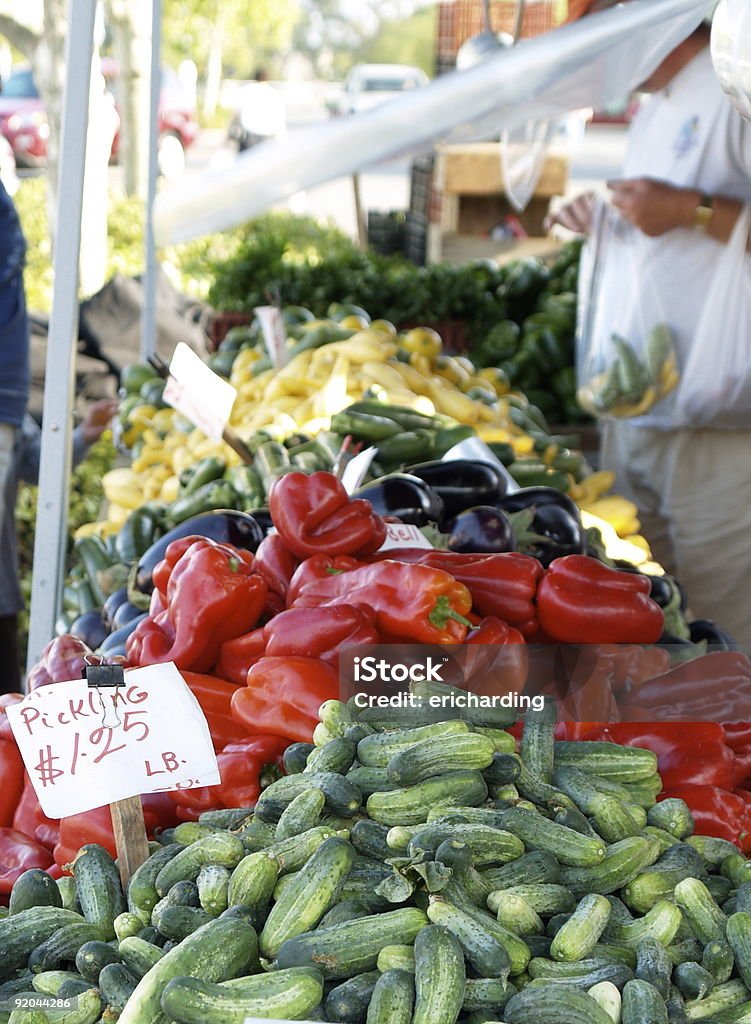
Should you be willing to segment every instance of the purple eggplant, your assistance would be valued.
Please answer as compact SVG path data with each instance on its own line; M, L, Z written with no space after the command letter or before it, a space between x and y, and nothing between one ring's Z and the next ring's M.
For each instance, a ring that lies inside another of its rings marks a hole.
M705 640L711 650L738 650L738 645L729 633L710 620L695 620L689 623L690 637L692 642L697 643Z
M576 505L566 494L555 489L544 487L522 488L503 497L497 505L509 515L515 532L517 550L537 558L546 568L554 559L572 554L584 554L586 549L586 537Z
M147 612L142 612L136 617L132 618L124 625L115 631L109 634L97 649L97 653L105 654L111 657L118 655L125 655L125 646L127 638L135 629L140 622L147 617Z
M119 606L112 620L112 630L116 631L136 617L142 614L143 609L139 608L127 601Z
M449 535L448 546L450 550L463 553L500 553L513 551L515 543L511 521L503 511L490 506L478 506L464 511L448 522L444 528Z
M398 518L401 522L421 527L440 523L444 516L444 504L437 492L419 478L408 474L394 473L371 482L358 490L353 497L367 499L379 515Z
M195 516L180 523L154 543L140 559L135 574L134 589L148 596L153 590L152 575L155 567L164 557L167 548L171 542L194 534L250 551L255 552L264 536L264 531L255 519L246 513L235 510L217 510Z
M506 493L507 479L501 469L491 464L469 459L427 462L408 468L409 474L418 477L431 487L443 501L446 517L451 518L468 509L482 505L497 505Z
M249 510L248 514L251 515L263 531L265 537L274 527L274 525L268 508L263 507Z
M113 620L116 613L121 605L127 603L128 597L128 593L127 588L123 587L115 591L108 596L102 608L101 615L103 621L105 625L110 632L114 629Z
M69 631L72 635L84 641L93 651L107 638L109 631L103 620L99 610L90 610L77 617L71 625Z

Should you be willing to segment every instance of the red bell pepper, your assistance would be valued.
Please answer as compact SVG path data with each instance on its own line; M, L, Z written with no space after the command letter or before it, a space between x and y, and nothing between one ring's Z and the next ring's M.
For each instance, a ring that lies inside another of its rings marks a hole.
M673 789L680 786L707 785L732 790L738 784L737 769L733 752L724 742L724 730L719 724L710 722L636 722L632 723L618 723L596 728L587 735L585 739L606 740L629 746L651 749L658 756L658 767L665 789Z
M263 733L286 738L291 742L310 742L318 719L318 710L325 701L339 697L339 681L337 672L317 659L297 656L265 657L252 666L248 674L247 687L236 690L232 699L232 715L250 733Z
M233 720L231 712L231 698L237 686L215 676L194 673L183 671L182 675L191 691L196 698L207 720L215 750L220 751L228 744L244 740L248 733Z
M742 796L713 785L677 785L661 793L660 799L675 798L684 800L690 808L696 824L695 833L713 836L735 843L747 855L751 849L751 809Z
M12 824L14 829L28 836L52 851L59 838L60 827L59 820L48 818L43 812L35 791L29 777L25 774L23 789L14 814Z
M743 748L751 745L751 722L734 722L723 724L725 735L725 740L728 745L734 749ZM0 735L2 734L0 728Z
M487 616L468 634L464 642L468 647L464 648L464 686L468 691L482 695L502 695L513 692L523 692L527 680L528 660L526 641L520 632L499 619Z
M295 606L312 607L345 601L350 604L365 604L376 612L379 633L400 638L401 642L442 643L459 643L463 641L471 624L466 617L471 609L472 599L467 588L444 571L421 565L413 565L391 560L384 560L307 584L300 593Z
M42 846L24 834L11 828L3 827L0 830L0 895L5 896L9 895L14 884L23 872L34 868L48 869L53 862L50 852Z
M251 630L258 622L268 590L265 580L253 570L253 557L250 553L203 538L197 538L185 549L185 538L170 545L160 566L159 587L166 594L167 608L154 618L148 617L138 625L127 641L127 658L130 665L147 665L172 661L181 669L197 672L207 672L216 664L222 644Z
M279 534L273 533L265 537L257 549L255 556L255 568L267 582L270 592L279 595L282 599L286 598L288 586L299 563L299 559L295 557L287 547Z
M81 679L84 675L86 665L85 656L93 654L92 650L79 638L67 633L52 639L44 648L40 660L29 673L28 686L31 690L50 683Z
M281 774L282 756L289 743L284 737L270 735L254 735L226 747L217 757L221 781L221 785L174 791L168 794L172 801L179 806L200 812L221 807L229 808L250 807L254 805L263 786Z
M286 598L287 608L291 607L299 596L304 587L311 583L324 580L331 576L340 574L360 567L365 563L345 555L340 556L314 555L301 562L295 571L288 588Z
M371 504L363 499L351 499L340 480L330 472L315 472L310 475L294 472L280 477L274 482L269 495L269 508L274 525L288 549L300 558L318 554L346 554L369 553L379 550L386 537L386 528L382 519L374 512Z
M553 639L562 643L654 643L661 637L664 626L663 612L649 596L650 584L645 576L617 571L588 556L570 555L554 560L540 582L537 593L537 610L541 628Z
M532 636L538 628L537 615L534 602L538 584L544 570L536 558L516 553L484 554L466 554L441 550L427 551L423 549L400 549L371 556L367 561L375 561L387 557L406 562L417 563L447 572L470 590L474 611L483 616L496 617L514 626L526 637Z
M9 722L5 710L8 707L21 702L24 698L23 694L8 693L0 695L0 739L9 740L15 744L15 739Z
M8 827L12 825L15 812L24 788L24 766L16 741L12 739L0 739L0 827Z
M286 610L266 624L263 631L266 642L265 652L267 656L279 656L294 655L316 658L338 670L339 652L346 646L380 643L374 613L369 607L341 604L316 608L294 608Z
M732 651L717 651L683 663L663 674L641 684L632 691L631 696L634 702L653 711L655 718L666 717L689 720L728 721L736 718L745 719L750 712L751 688L751 662L745 654Z
M263 627L253 630L249 633L225 642L222 646L215 671L217 675L237 685L245 685L249 669L265 652L266 642Z

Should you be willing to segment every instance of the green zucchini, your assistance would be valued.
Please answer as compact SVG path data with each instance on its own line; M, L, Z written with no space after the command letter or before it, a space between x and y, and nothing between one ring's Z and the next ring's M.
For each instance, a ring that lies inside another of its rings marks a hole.
M469 770L452 772L432 778L417 785L403 788L386 793L374 793L367 800L367 812L370 818L386 825L411 825L425 822L430 806L439 801L444 804L463 805L474 805L482 803L487 797L487 785L479 772Z
M168 951L140 981L119 1019L121 1024L153 1024L161 1019L161 997L168 982L175 978L184 977L211 982L219 982L235 977L257 957L257 939L253 929L240 920L218 919L210 922L190 935L182 942Z
M506 948L490 930L482 928L475 919L451 903L438 897L432 896L427 912L429 920L434 924L447 929L458 941L468 962L480 977L491 978L508 978L511 967L509 955Z
M245 856L245 850L241 841L237 836L224 832L217 832L200 839L184 849L162 867L155 879L156 890L161 896L165 896L175 883L185 880L195 882L202 868L210 864L216 864L231 869L235 868Z
M299 835L318 825L325 802L324 794L320 790L313 788L302 792L296 797L292 801L283 812L276 826L275 835L275 840L279 841Z
M315 928L328 908L340 884L351 869L356 855L353 846L343 839L332 838L324 842L301 869L294 882L272 907L259 937L259 947L262 955L270 959L274 958L287 940Z
M612 1024L612 1020L605 1010L585 992L581 992L564 985L550 983L538 988L528 986L510 999L503 1011L506 1024L567 1024ZM647 1024L645 1019L641 1024Z
M621 1018L622 1024L669 1024L667 1010L664 1000L656 988L644 980L634 980L628 982L623 988Z
M161 998L161 1007L168 1020L178 1021L182 1024L243 1024L247 1017L286 1019L305 1019L320 1003L323 993L322 977L316 970L308 968L295 968L261 975L239 978L219 984L188 976L174 978L167 983Z
M411 1024L415 997L415 982L413 973L397 969L391 969L381 974L375 984L366 1017L366 1024Z
M455 1024L463 1005L466 977L462 948L455 936L443 928L433 925L422 929L415 938L415 1003L412 1024Z
M10 894L9 905L9 915L13 916L26 910L37 907L46 906L61 908L63 904L60 888L47 872L39 868L32 868L22 873L14 883Z
M295 937L286 941L278 952L277 963L279 968L318 965L326 979L346 978L375 968L379 952L385 945L409 943L428 922L425 913L417 908L409 907L350 921L332 927L322 928Z
M585 867L589 868L602 862L607 854L604 842L580 834L571 829L551 821L536 812L519 807L514 807L500 812L500 820L504 828L520 838L526 846L543 850L554 854L559 862L564 865Z
M379 971L370 971L353 977L334 987L325 998L324 1005L327 1020L344 1024L357 1024L365 1019L376 984L380 977Z
M79 851L72 864L72 873L76 883L77 894L84 918L98 929L103 939L110 939L114 937L114 919L127 909L118 870L113 859L107 850L97 844L86 844Z
M572 915L556 935L551 945L550 955L554 960L575 961L583 959L589 955L607 926L612 910L606 898L597 894L590 894L582 899Z

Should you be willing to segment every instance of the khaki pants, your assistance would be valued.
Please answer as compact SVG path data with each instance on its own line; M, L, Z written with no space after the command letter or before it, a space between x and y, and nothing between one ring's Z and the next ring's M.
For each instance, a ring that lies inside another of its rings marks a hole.
M616 472L616 491L637 504L645 535L653 549L654 557L686 587L692 612L698 618L711 619L724 628L740 643L751 643L751 604L748 588L751 583L751 429L735 431L678 429L665 431L609 421L603 424L601 454L602 468Z
M5 498L8 475L11 471L12 461L14 456L15 428L7 423L0 423L0 529L6 514L11 515L15 512L5 508Z

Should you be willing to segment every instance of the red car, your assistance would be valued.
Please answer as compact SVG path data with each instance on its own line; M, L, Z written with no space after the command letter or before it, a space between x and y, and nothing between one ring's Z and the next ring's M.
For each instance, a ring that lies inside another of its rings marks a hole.
M45 165L49 129L42 100L37 90L31 67L16 68L4 83L0 95L0 130L10 142L18 165L35 167ZM195 141L198 131L195 109L188 100L177 76L171 69L163 67L159 112L159 148L160 170L165 176L174 177L185 168L185 150ZM118 70L114 61L105 57L102 61L102 73L117 98ZM117 135L113 143L112 158L117 159L119 140Z

